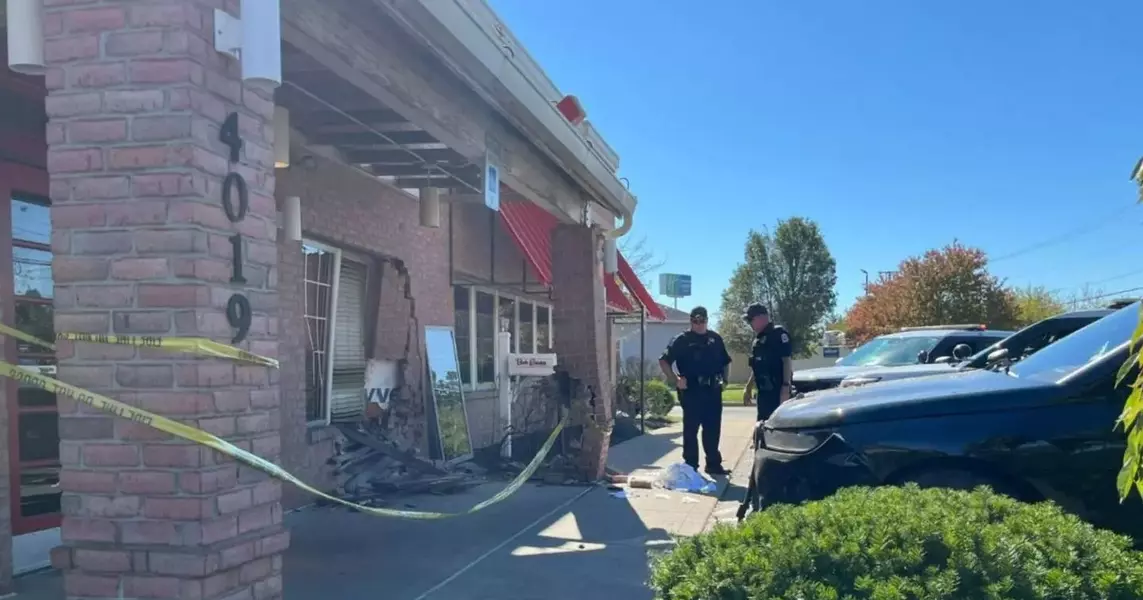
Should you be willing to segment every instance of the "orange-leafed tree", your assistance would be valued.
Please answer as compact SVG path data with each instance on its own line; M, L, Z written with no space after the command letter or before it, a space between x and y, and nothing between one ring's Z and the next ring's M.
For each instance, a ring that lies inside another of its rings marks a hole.
M858 299L846 315L850 338L861 341L908 326L979 323L998 329L1015 328L1020 323L1019 308L1015 293L987 271L987 257L983 251L954 242L944 248L931 250L921 256L907 259L900 264L897 271L868 286L866 295Z

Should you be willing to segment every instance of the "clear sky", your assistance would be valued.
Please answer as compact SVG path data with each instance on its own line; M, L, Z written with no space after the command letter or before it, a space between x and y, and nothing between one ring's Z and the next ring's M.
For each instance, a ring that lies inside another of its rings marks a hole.
M1128 176L1143 148L1143 3L1136 0L1034 0L937 2L909 0L740 1L648 0L490 0L491 4L563 92L578 95L594 125L621 155L621 171L640 200L633 230L667 261L663 271L692 274L695 297L680 301L680 308L701 302L714 311L751 228L772 227L780 217L803 216L817 221L838 264L839 311L860 295L865 271L892 270L904 258L955 240L981 247L997 260L991 270L1016 285L1040 284L1070 295L1086 283L1107 292L1143 285L1143 212Z

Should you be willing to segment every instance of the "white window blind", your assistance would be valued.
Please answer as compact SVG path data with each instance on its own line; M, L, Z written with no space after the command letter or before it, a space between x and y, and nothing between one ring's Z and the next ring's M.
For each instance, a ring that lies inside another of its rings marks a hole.
M343 259L340 267L336 305L331 404L331 422L358 421L364 410L364 382L366 366L364 343L364 331L365 327L364 308L366 269L363 264Z

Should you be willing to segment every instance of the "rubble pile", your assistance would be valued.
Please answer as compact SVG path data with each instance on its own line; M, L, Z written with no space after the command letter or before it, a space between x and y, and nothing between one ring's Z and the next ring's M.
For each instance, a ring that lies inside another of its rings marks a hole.
M341 435L336 443L337 451L328 463L333 465L337 484L337 494L346 500L369 506L385 505L387 498L417 494L446 494L460 492L484 482L483 469L471 463L450 466L420 458L411 450L399 448L378 426L363 423L351 425L337 425Z

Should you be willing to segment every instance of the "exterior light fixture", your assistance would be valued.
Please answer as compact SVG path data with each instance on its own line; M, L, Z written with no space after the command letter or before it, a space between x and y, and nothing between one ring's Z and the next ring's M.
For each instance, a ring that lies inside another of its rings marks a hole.
M280 0L241 0L242 19L237 18L220 9L215 9L215 49L241 61L242 77L245 82L273 87L279 86L282 81L281 56L281 27Z
M288 168L290 165L290 123L289 112L286 108L279 106L275 106L273 117L273 129L274 139L273 143L274 163L274 168Z
M6 18L8 63L11 70L17 73L28 75L43 75L45 71L42 11L42 0L7 0Z
M604 238L603 255L604 272L608 274L613 274L617 272L618 268L618 254L616 238L608 236Z
M283 227L286 237L293 241L302 241L301 204L301 199L297 196L289 196L284 199L282 211L283 215Z
M422 227L435 228L440 228L440 189L433 187L420 188L420 223Z
M586 113L583 108L577 97L573 95L567 95L557 103L555 108L573 125L577 126L583 123L586 117Z

